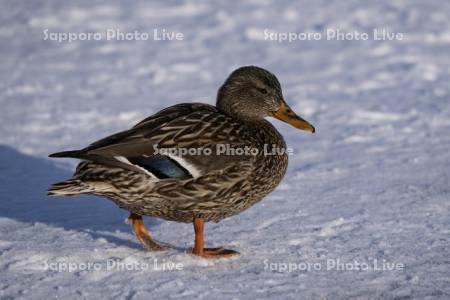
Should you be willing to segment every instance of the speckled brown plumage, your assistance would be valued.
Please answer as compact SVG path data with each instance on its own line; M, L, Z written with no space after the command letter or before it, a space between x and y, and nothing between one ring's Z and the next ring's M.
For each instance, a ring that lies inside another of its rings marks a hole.
M288 159L286 154L265 156L263 148L265 144L275 144L281 148L285 147L284 141L269 122L265 121L260 124L241 125L244 133L239 141L260 150L257 156L237 157L236 161L226 166L212 170L199 177L180 180L176 179L154 180L144 173L128 170L118 167L111 167L93 162L81 162L72 179L83 183L83 187L78 193L93 194L110 198L121 207L137 214L158 217L169 220L183 222L192 222L194 217L198 217L217 222L224 218L237 214L260 200L277 186L285 173ZM173 140L166 140L170 145Z
M81 150L54 153L51 157L71 157L83 160L70 180L53 185L49 190L50 195L67 195L90 194L107 197L123 208L131 212L133 216L147 215L180 222L191 222L195 219L216 222L241 212L259 201L276 187L282 179L286 171L288 160L286 153L265 153L266 147L282 150L287 148L283 138L264 117L273 116L291 124L298 128L314 132L314 128L292 112L283 99L280 84L274 75L263 69L255 67L243 67L232 73L219 90L216 106L198 103L179 104L165 109L145 119L130 129L100 140ZM217 154L217 148L220 144L236 149L252 149L258 151L239 155ZM195 154L167 155L155 152L155 146L159 149L202 149ZM203 230L202 223L196 222L197 226ZM207 156L205 149L211 150Z

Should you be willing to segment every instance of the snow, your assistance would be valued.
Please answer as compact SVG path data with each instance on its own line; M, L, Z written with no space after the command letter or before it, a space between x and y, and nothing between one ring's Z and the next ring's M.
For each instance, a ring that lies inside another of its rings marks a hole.
M450 85L450 32L450 3L446 1L300 1L296 2L250 1L245 3L168 1L151 2L141 1L88 1L67 2L51 1L1 1L0 118L0 299L95 298L147 299L152 298L192 298L247 299L252 298L351 299L450 299L449 235L450 231ZM223 246L240 251L240 257L214 261L197 258L187 254L193 242L193 226L147 218L146 222L155 239L173 246L167 253L151 253L143 251L124 221L128 214L108 201L96 197L46 198L46 188L52 183L69 177L76 162L71 160L48 160L47 155L52 152L79 148L106 135L129 127L143 118L169 105L189 101L214 102L217 88L235 67L250 64L265 67L279 76L287 102L317 128L315 135L300 132L278 121L273 121L294 150L286 177L278 189L260 203L239 215L216 224L206 224L208 246ZM328 28L365 32L380 28L405 34L404 40L384 41L303 41L283 42L264 40L264 29L276 32L320 32ZM43 39L45 29L54 32L87 32L104 31L108 28L118 28L122 31L151 32L155 29L184 33L183 41L87 41L59 42ZM109 267L107 263L131 266L131 270ZM368 270L349 270L358 264L368 264ZM182 264L182 270L164 269L177 264ZM329 264L343 263L341 270Z

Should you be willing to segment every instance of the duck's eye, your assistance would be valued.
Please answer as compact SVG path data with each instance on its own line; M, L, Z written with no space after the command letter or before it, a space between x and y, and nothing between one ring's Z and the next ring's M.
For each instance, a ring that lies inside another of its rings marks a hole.
M268 93L267 89L263 88L259 89L259 91L263 94L268 94Z

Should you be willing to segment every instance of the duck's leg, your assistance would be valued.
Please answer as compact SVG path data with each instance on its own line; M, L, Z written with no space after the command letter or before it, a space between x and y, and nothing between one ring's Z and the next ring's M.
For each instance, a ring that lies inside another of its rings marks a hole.
M239 255L239 253L233 250L224 249L223 247L217 248L204 248L204 220L201 218L194 218L193 224L194 222L195 238L195 244L192 253L199 256L207 258L216 258L229 257Z
M169 248L167 247L159 244L154 241L151 237L143 222L142 216L133 213L132 212L128 218L128 219L137 238L144 248L150 251L161 251L166 250Z

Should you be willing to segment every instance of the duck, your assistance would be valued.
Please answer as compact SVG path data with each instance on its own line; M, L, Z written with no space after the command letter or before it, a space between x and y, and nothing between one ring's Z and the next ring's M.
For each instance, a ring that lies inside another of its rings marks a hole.
M268 154L264 151L267 147L287 150L287 145L283 137L266 118L273 117L289 124L298 129L314 133L315 127L294 112L284 99L280 83L276 76L266 69L255 66L243 66L233 71L217 91L216 106L200 103L181 103L166 108L146 118L127 130L103 138L82 149L53 153L48 157L81 159L72 178L52 185L48 190L48 196L73 196L86 194L105 197L129 212L128 220L137 239L147 251L168 250L168 246L153 239L143 221L143 215L183 223L192 223L194 228L194 245L190 253L203 258L220 258L240 255L237 251L221 247L205 248L204 232L205 222L217 222L240 213L260 201L277 187L286 173L288 162L288 151L275 151Z

